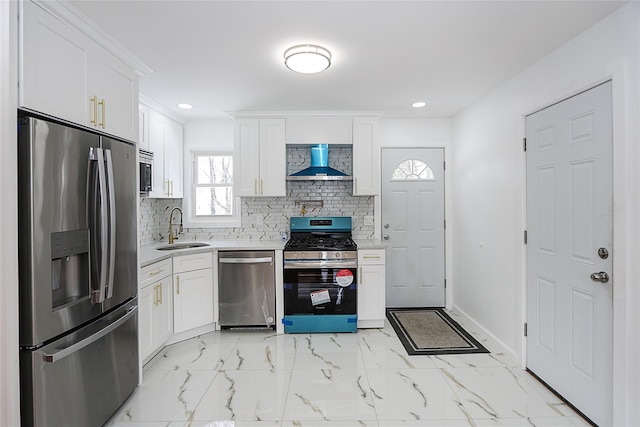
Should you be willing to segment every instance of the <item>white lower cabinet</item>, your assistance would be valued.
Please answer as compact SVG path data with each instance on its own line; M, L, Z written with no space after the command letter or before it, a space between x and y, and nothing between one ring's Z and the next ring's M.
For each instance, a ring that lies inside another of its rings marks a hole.
M384 327L385 317L385 249L367 249L358 251L358 328L380 328Z
M173 310L171 286L172 282L171 271L171 260L169 259L152 264L141 269L140 274L140 292L138 297L139 313L139 339L140 359L144 361L155 353L173 335Z
M211 252L190 255L176 256L173 260L173 301L174 305L173 318L173 329L176 334L198 327L213 323L214 319L213 274L213 256Z

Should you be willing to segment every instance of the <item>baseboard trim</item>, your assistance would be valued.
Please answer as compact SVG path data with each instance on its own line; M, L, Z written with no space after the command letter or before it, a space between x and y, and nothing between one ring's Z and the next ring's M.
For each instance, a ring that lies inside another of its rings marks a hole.
M517 353L479 323L458 306L454 304L452 306L452 317L462 325L466 330L470 332L470 325L479 330L488 337L487 342L483 341L479 341L484 345L493 353L502 353L513 358L514 362L520 365L520 360Z

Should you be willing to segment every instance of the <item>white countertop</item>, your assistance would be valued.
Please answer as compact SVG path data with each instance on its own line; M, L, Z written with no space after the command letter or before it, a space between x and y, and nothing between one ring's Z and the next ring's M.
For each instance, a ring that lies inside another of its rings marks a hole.
M180 239L175 242L176 246L182 243L203 243L208 246L184 249L168 250L158 250L159 247L167 246L168 242L160 242L141 246L140 251L138 255L141 268L174 256L179 256L217 250L282 250L286 241L278 240L186 240ZM385 249L385 245L380 239L354 239L357 245L358 249Z
M205 243L207 246L193 248L172 250L158 250L159 247L167 246L168 242L160 242L141 246L140 251L138 255L141 267L175 256L179 256L215 250L282 250L285 242L281 240L186 240L180 239L175 242L176 246L182 243Z

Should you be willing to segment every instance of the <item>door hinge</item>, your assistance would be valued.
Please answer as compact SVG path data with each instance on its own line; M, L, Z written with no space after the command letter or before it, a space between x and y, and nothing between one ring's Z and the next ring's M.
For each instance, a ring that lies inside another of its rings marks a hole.
M446 170L446 161L443 161L443 170Z
M523 138L523 151L525 151L526 153L527 149L527 142L526 138Z
M445 278L444 280L444 286L445 290L447 286L447 282Z
M524 336L527 337L528 335L528 326L526 322L524 324Z
M528 242L528 235L527 230L524 230L524 244L527 244Z
M446 230L446 218L444 221L444 227Z

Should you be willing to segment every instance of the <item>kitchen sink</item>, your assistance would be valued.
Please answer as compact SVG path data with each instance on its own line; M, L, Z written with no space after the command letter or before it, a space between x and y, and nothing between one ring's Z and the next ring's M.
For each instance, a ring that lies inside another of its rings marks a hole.
M156 249L159 250L163 251L168 250L176 250L193 248L206 247L210 246L210 245L206 243L193 242L191 243L179 243L169 244L157 247Z

